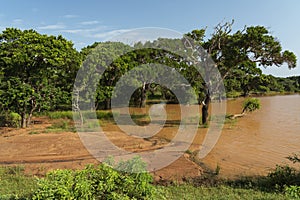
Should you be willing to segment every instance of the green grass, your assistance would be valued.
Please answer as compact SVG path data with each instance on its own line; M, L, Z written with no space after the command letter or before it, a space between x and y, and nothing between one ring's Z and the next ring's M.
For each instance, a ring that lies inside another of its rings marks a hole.
M73 119L73 112L71 111L55 111L53 112L48 112L46 115L51 119Z
M177 186L166 186L168 187L159 186L163 192L166 199L175 200L194 200L198 199L205 200L247 200L259 199L263 200L282 200L291 199L281 194L273 193L269 193L258 191L251 189L247 189L233 188L228 186L206 187L200 186L196 187L189 185L179 185Z
M74 126L70 124L70 121L68 120L62 120L60 121L59 121L46 128L45 133L54 132L76 132L76 130Z
M241 96L242 94L242 92L232 91L228 92L226 94L227 99L228 98L237 98Z
M95 112L87 111L83 111L82 114L85 118L92 119L96 114L97 119L107 119L105 120L112 119L113 117L113 113L110 111L98 110ZM68 119L73 120L73 111L55 111L53 112L49 112L45 114L51 119ZM78 117L76 112L75 114L75 118Z
M24 175L24 167L20 166L15 166L11 167L0 167L0 198L1 200L8 199L22 199L29 198L31 195L33 190L35 190L37 186L37 180L36 178L32 176L28 176Z
M230 199L237 200L250 200L254 199L269 200L282 200L293 199L293 198L283 193L278 193L275 191L268 192L252 188L248 188L242 184L239 187L235 186L224 185L220 184L216 186L194 186L191 184L174 185L162 186L159 185L155 186L156 190L158 191L155 195L154 199L177 200L193 200L197 199L206 200L226 200ZM38 188L38 180L42 180L33 176L25 175L24 172L24 167L20 166L14 166L10 167L0 167L0 200L17 199L30 199L34 193Z

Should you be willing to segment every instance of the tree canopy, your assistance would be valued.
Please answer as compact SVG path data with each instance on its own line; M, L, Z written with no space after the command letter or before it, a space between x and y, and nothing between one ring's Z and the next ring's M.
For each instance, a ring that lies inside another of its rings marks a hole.
M1 91L0 104L3 109L21 114L22 120L22 127L26 127L30 122L32 114L36 110L48 110L54 107L58 104L66 104L71 102L70 94L76 73L81 62L80 55L73 46L72 42L68 41L61 36L49 36L40 34L33 30L21 30L13 28L8 28L0 34L0 70L3 75L0 88Z

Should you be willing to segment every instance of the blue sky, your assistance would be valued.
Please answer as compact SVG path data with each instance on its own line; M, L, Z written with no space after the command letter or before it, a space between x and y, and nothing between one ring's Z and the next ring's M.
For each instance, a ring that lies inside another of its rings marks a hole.
M24 1L20 0L1 1L0 14L0 30L10 27L14 27L22 29L34 29L41 33L57 35L62 35L66 38L73 41L77 50L96 41L103 41L116 34L121 33L129 29L148 27L158 27L172 29L182 33L186 33L192 30L207 27L208 37L214 26L221 22L235 20L234 29L241 29L246 25L263 25L269 28L272 34L278 38L284 49L292 50L298 57L297 69L288 70L286 66L279 67L271 67L262 71L267 74L272 74L276 76L285 76L300 75L300 0L252 0L250 1L230 0L223 1L181 0L86 0L82 1L60 0L43 1L33 0Z

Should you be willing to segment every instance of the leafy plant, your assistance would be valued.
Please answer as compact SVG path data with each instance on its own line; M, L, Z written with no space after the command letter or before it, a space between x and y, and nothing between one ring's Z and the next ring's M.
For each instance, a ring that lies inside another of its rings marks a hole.
M22 166L12 166L8 167L0 167L0 199L6 200L29 199L31 198L32 192L36 187L36 178L24 174L24 167Z
M258 109L260 109L261 106L260 101L259 99L255 98L250 98L246 99L243 103L242 107L243 109L242 113L248 112L252 112Z
M12 112L11 112L4 114L2 118L3 118L1 123L2 127L3 125L5 126L17 128L21 127L21 117L18 113Z
M296 171L297 170L287 165L283 166L277 165L275 169L275 170L268 174L267 179L266 177L266 182L269 188L274 188L280 191L283 191L284 187L294 185L300 185L300 172Z
M56 170L47 174L46 177L38 181L38 188L34 194L33 199L108 199L151 199L155 193L155 189L153 185L151 185L152 177L149 173L139 171L141 170L145 170L145 164L138 158L133 158L133 159L125 162L121 162L116 165L117 170L106 164L102 164L97 167L92 165L87 166L84 170L79 170L75 171L69 170ZM123 171L118 171L117 169L121 170Z
M284 189L285 194L290 197L295 198L300 198L300 186L296 186L292 185L293 186L286 186Z

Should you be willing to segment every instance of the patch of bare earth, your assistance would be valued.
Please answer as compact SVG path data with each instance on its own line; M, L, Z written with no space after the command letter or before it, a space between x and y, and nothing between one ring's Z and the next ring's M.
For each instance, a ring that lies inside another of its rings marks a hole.
M77 133L71 132L51 132L46 128L57 121L44 117L35 119L38 123L24 129L0 128L0 165L21 165L25 167L25 173L32 174L39 176L43 176L47 172L54 169L82 169L88 164L99 164L99 161L94 158L87 150L82 143ZM154 138L147 140L139 138L134 138L127 135L118 130L117 126L111 124L108 126L104 126L105 133L110 140L116 145L128 151L136 152L143 151L151 151L161 147L167 143L165 139ZM170 165L153 173L155 180L159 181L170 180L180 181L184 178L199 176L203 169L188 159L186 155L181 157Z

